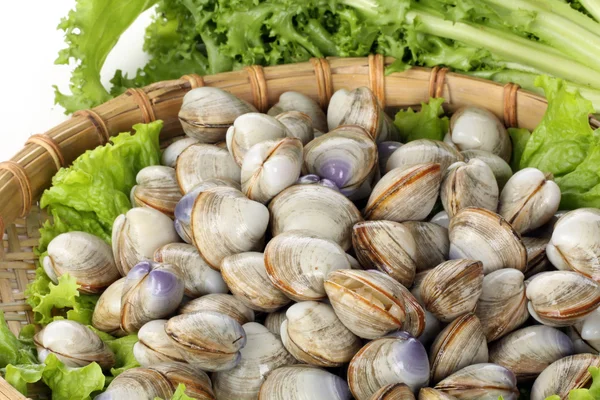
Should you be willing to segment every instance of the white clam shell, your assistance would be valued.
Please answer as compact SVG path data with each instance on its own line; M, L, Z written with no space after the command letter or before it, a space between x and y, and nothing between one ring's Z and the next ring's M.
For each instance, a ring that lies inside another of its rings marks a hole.
M267 245L264 255L266 271L271 281L275 286L289 297L297 301L310 300L320 300L326 297L324 286L324 281L330 272L339 269L350 269L350 263L343 249L333 241L319 237L308 231L297 230L284 233L273 238Z
M440 211L431 218L430 222L440 226L444 228L448 229L450 221L450 219L446 211Z
M254 311L246 306L245 304L230 294L209 294L193 300L182 306L179 310L180 314L188 314L207 311L216 312L230 317L237 321L241 325L254 321L255 317Z
M269 211L263 204L250 200L239 191L229 187L215 187L199 194L194 204L192 212L191 225L195 244L198 250L207 263L215 269L219 269L222 260L227 256L253 250L260 246L269 222Z
M571 390L583 388L590 383L592 378L587 369L592 366L600 368L600 356L589 354L579 354L562 358L549 365L537 378L532 387L530 396L531 400L543 400L552 395L557 395L561 398L567 398Z
M396 168L404 168L424 163L436 163L440 164L441 171L445 171L451 165L456 162L465 160L460 152L454 147L444 142L427 139L420 139L409 142L403 145L391 154L387 161L385 171L388 172Z
M268 110L268 115L276 116L287 111L299 111L309 116L315 129L321 132L328 132L327 122L327 118L324 112L316 102L306 95L297 92L289 91L280 95L279 100L272 108Z
M138 332L138 342L134 344L133 351L134 357L142 367L149 367L164 362L185 362L180 353L168 337L165 331L165 327L167 320L161 319L151 321L142 326Z
M406 385L402 383L398 383L394 384L390 384L383 387L371 396L369 400L415 400L415 397L411 389Z
M496 179L499 189L502 190L506 183L512 176L513 172L509 164L502 158L490 152L482 150L466 150L461 152L466 162L467 162L473 159L479 159L488 165L492 171Z
M525 271L525 277L528 278L538 273L550 270L553 268L547 256L547 246L549 242L550 238L528 237L522 237L522 240L527 250L527 267Z
M281 325L286 319L286 310L281 310L269 313L268 313L265 319L264 325L270 332L279 337L280 335Z
M153 399L157 397L165 399L170 398L174 393L173 384L160 372L152 369L144 368L133 368L127 370L115 377L105 391L101 394L95 397L95 400L118 400L122 399L135 400L142 400Z
M152 365L149 369L160 373L170 381L175 391L181 383L185 385L185 394L197 400L216 400L212 387L212 383L207 374L195 365L178 362L171 362Z
M303 151L302 144L298 138L285 138L277 141L263 141L250 148L245 155L241 170L241 188L245 195L252 200L266 203L282 191L295 184L301 174Z
M418 400L456 400L456 397L453 396L432 388L422 388L419 392Z
M175 141L168 146L163 152L161 160L162 165L170 167L175 168L179 155L188 147L199 142L197 139L191 137L183 136L180 139Z
M517 400L519 396L519 392L515 375L509 370L499 365L491 363L482 363L468 366L454 373L437 384L434 388L458 399L498 400L501 395L504 400Z
M600 209L583 208L566 213L559 219L554 228L551 239L546 249L547 257L554 266L561 270L573 270L600 282Z
M542 171L534 168L526 168L519 171L512 176L506 184L501 193L498 213L504 217L518 232L522 234L540 227L550 221L550 220L558 210L561 198L561 191L557 184L553 181L548 179Z
M287 133L289 137L299 138L304 146L314 139L314 130L311 117L305 113L297 111L287 111L275 116L275 118L283 124L287 129Z
M170 167L162 166L151 166L141 169L136 178L137 185L132 188L131 193L131 202L134 207L146 207L155 209L167 215L171 218L174 218L174 210L182 195L177 182L175 169Z
M103 292L95 306L92 318L92 326L97 329L115 336L123 336L127 334L121 330L120 324L121 298L125 282L125 278L123 277L112 284Z
M204 181L211 179L225 179L239 183L241 178L241 170L227 150L214 145L202 144L194 144L185 149L178 158L176 169L177 179L181 192L185 194Z
M418 246L416 246L416 252L414 258L417 273L431 269L448 259L449 253L449 244L448 229L437 224L429 222L408 221L401 224L409 230Z
M351 247L352 226L362 220L362 216L354 204L346 197L338 192L320 185L294 185L283 191L270 202L269 207L272 216L271 225L273 237L291 230L308 230L322 237L335 241L345 250Z

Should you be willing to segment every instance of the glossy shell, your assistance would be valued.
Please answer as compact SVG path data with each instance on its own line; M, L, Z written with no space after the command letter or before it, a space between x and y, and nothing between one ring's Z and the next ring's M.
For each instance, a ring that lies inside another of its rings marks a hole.
M207 311L215 312L226 315L232 318L241 325L254 321L255 316L254 312L233 296L229 294L209 294L193 300L182 306L179 310L180 314L188 314Z
M454 373L437 384L434 388L458 399L498 400L501 395L504 400L517 400L519 396L519 392L515 375L509 370L496 364L488 363L481 363L468 366Z
M196 144L190 146L183 151L178 158L176 169L177 182L182 193L186 194L199 184L207 180L214 179L225 179L239 183L241 179L241 172L240 168L235 162L227 150L214 145L202 144Z
M258 400L351 400L351 395L347 383L341 378L331 373L320 368L308 365L295 365L278 368L268 375L261 387L258 396Z
M415 396L410 388L404 384L400 383L387 385L383 387L371 396L370 400L415 400Z
M180 138L169 145L163 152L161 159L161 164L168 167L175 168L179 155L188 147L199 142L197 139L191 137L185 136L181 136Z
M461 152L466 162L467 162L473 159L477 159L482 161L488 165L492 171L496 179L499 189L502 190L506 183L511 177L513 174L511 167L504 159L490 152L482 150L466 150Z
M185 360L166 334L165 327L167 320L161 319L157 319L149 322L142 326L138 332L138 342L134 344L133 351L134 357L142 367L150 367L163 362L185 362Z
M131 193L131 202L134 207L146 207L155 209L169 216L170 218L174 218L174 210L182 195L177 182L174 168L163 166L150 166L140 170L136 178L137 185L132 188Z
M304 146L314 139L314 130L312 120L310 116L302 112L296 111L287 111L275 116L275 118L287 128L287 136L300 139Z
M321 132L327 132L327 118L324 112L318 104L309 97L298 92L288 91L280 95L279 100L275 105L268 110L268 115L276 116L287 111L298 111L307 115L311 118L314 128Z
M123 336L127 334L121 330L120 323L121 301L121 297L126 278L121 278L112 284L103 292L95 306L92 318L92 326L99 330L110 334L114 336Z
M424 163L435 163L440 164L441 171L445 172L449 166L456 162L465 160L462 154L454 147L443 142L427 139L419 139L410 142L402 146L390 155L386 164L385 171L388 172L396 168L404 168Z
M449 251L449 244L448 229L437 224L429 222L408 221L401 224L413 235L415 243L418 243L414 257L416 268L416 273L431 269L448 259Z
M589 354L579 354L562 358L549 365L536 379L531 390L531 400L543 400L552 395L557 395L562 399L566 399L571 390L582 388L589 386L592 378L587 369L592 366L600 368L600 356Z

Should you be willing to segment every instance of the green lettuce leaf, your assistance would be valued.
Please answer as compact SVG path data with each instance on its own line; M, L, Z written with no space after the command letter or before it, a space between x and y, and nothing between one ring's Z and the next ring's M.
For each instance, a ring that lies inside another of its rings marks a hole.
M137 335L129 335L124 337L112 340L106 342L111 349L115 353L116 359L116 364L111 370L111 374L116 377L117 376L126 370L140 366L133 354L133 347L138 341Z
M42 379L42 375L45 368L45 364L26 364L20 365L6 365L5 380L25 396L28 395L27 384L37 382Z
M45 384L49 386L52 391L52 400L85 400L89 399L92 392L98 391L104 389L105 377L100 366L96 363L92 363L84 367L78 368L71 368L65 367L63 363L59 361L54 354L50 354L46 359L45 366L42 376Z
M531 135L531 133L527 129L521 128L509 128L508 132L512 141L513 149L513 153L511 159L511 167L514 173L519 170L519 166L523 153Z
M171 398L170 400L194 400L194 398L187 396L185 393L186 388L184 384L179 384L175 392ZM154 400L164 400L158 397L155 397Z
M421 111L415 112L410 108L407 110L401 110L396 114L394 123L400 132L400 136L403 142L407 142L418 139L422 139L443 140L444 135L448 132L449 124L449 117L443 116L444 112L442 106L444 102L444 98L431 98L429 103L421 103Z

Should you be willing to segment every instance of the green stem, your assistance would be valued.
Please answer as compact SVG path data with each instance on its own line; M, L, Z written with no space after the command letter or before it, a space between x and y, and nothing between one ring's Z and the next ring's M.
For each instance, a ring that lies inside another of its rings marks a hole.
M536 7L542 8L548 11L563 17L586 29L590 32L600 36L600 25L590 17L574 9L568 4L561 0L527 0L531 3L534 3ZM596 0L579 0L589 13L593 15L596 20L600 20L600 3ZM595 13L591 11L595 9Z

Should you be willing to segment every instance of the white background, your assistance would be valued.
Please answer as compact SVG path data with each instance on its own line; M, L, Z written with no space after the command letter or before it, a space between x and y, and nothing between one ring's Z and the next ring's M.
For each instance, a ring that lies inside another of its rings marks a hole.
M63 32L56 29L60 21L75 5L75 0L16 0L18 1L0 1L0 13L2 20L0 27L0 94L0 161L8 160L21 148L29 136L36 133L42 133L66 119L62 107L54 105L54 93L52 85L56 85L64 92L68 92L68 84L72 67L53 64L59 50L65 47ZM147 58L142 49L145 28L150 22L152 10L147 10L126 32L106 61L102 74L103 82L107 88L110 79L118 68L131 74L144 65Z

